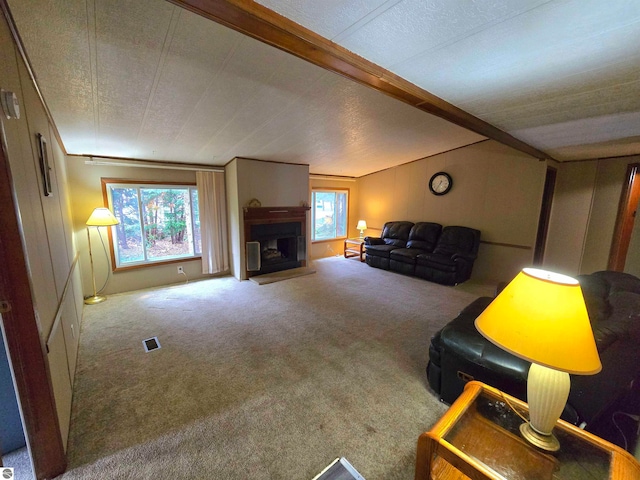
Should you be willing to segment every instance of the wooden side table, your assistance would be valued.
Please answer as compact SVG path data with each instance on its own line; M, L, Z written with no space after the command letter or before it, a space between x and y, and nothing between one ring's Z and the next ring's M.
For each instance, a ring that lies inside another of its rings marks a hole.
M358 256L360 257L360 261L364 263L364 256L365 252L364 247L364 239L358 238L348 238L344 240L344 257L347 258Z
M430 431L422 434L418 440L415 480L435 479L516 480L613 479L640 480L640 465L628 452L604 440L561 420L557 424L554 431L560 443L560 450L553 455L537 449L526 442L518 433L522 419L512 410L511 405L527 418L528 414L527 404L496 389L476 381L472 381L467 384L463 393Z

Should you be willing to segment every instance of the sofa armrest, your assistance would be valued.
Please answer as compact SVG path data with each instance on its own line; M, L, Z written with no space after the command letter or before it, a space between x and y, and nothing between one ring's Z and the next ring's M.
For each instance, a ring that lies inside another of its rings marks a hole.
M378 237L372 237L366 236L364 239L364 244L367 245L384 245L384 243L385 243L383 239Z

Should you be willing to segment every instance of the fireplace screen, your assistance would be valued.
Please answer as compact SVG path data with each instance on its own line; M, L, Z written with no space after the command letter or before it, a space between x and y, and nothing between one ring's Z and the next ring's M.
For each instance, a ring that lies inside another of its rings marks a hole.
M304 246L304 237L301 237L301 226L299 222L289 222L285 223L279 223L251 225L251 241L260 243L260 269L254 273L257 274L272 273L277 271L300 267L301 263L299 259L300 254L305 252L298 252L298 246L301 242Z

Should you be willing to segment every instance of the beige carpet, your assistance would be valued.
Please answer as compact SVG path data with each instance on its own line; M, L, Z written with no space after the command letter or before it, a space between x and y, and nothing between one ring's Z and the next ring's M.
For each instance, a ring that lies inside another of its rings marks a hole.
M416 439L447 410L427 387L425 372L430 337L478 295L369 267L363 263L333 256L313 263L318 273L262 286L228 277L110 296L107 302L85 308L76 378L68 449L69 469L63 479L99 478L270 479L311 479L336 457L345 456L366 479L413 479ZM141 340L157 335L163 348L145 354Z

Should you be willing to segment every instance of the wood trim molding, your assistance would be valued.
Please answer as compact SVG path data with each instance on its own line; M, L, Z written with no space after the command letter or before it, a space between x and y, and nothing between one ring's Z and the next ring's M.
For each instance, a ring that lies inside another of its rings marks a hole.
M224 172L224 166L214 166L210 165L159 160L137 159L126 157L117 157L94 155L67 154L68 157L80 159L84 160L85 165L125 167L138 168L147 168L170 169L198 171L200 170Z
M10 310L1 314L9 355L12 364L19 400L23 414L25 431L33 462L36 478L53 478L63 473L66 468L66 459L62 441L44 344L41 339L34 309L30 280L23 246L22 231L17 208L13 196L14 188L4 142L4 131L0 125L0 141L1 145L0 152L0 263L3 267L0 271L0 299L10 304Z
M623 271L634 225L636 210L640 201L640 182L636 181L640 163L628 164L625 176L625 183L622 188L610 251L607 269L615 271Z
M535 245L534 249L533 266L541 266L543 263L547 240L552 207L557 175L557 168L547 165L541 206Z
M498 246L512 248L527 250L532 250L532 247L530 246L521 245L505 243L487 241L483 240L480 240L480 243L494 246Z
M53 332L55 332L58 326L61 321L62 316L62 311L73 277L75 270L77 266L80 253L76 251L76 254L72 262L63 290L62 294L58 303L54 322L49 331L47 335L47 339L45 343L48 349L51 341Z
M167 0L172 3L204 17L326 69L381 92L421 110L521 151L541 160L552 157L486 122L453 105L389 71L355 54L277 13L257 3L247 0Z

